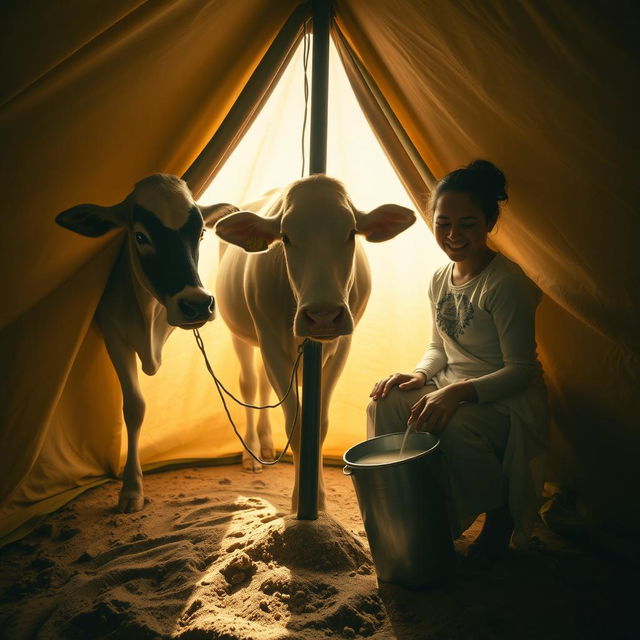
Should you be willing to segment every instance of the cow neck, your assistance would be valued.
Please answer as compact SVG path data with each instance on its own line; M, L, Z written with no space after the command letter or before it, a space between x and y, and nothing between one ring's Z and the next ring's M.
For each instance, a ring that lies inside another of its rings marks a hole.
M125 250L127 263L125 271L128 276L128 287L137 307L142 325L140 329L140 335L136 336L134 346L140 358L144 372L152 376L160 366L162 348L167 338L174 328L168 325L166 315L166 309L140 282L134 272L131 253L134 248L129 246Z

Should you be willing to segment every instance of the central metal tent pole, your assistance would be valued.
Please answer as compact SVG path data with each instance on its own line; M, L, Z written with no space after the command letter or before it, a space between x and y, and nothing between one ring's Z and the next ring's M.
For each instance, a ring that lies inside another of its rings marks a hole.
M297 518L303 520L316 520L318 515L318 488L321 456L320 441L321 374L322 364L322 343L311 341L304 346L303 365L302 417L300 452L298 471L298 485L299 489ZM331 0L312 0L313 42L311 96L310 133L310 174L326 173L328 102L329 46L329 32L332 4Z

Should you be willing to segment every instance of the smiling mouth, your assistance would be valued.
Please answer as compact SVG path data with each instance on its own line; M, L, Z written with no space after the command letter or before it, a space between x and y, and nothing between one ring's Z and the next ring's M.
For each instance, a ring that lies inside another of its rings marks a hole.
M459 251L467 247L469 243L466 243L462 245L456 246L446 243L445 242L446 247L451 250L454 251Z

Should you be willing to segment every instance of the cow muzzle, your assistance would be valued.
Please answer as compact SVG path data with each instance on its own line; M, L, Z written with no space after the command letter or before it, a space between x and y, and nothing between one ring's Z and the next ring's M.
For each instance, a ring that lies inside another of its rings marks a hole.
M167 318L168 324L185 329L195 329L201 327L207 322L214 319L215 315L215 304L213 296L207 291L203 289L194 287L188 287L171 298L167 304Z
M295 321L295 333L300 337L309 338L320 341L331 341L342 335L352 334L353 328L353 319L348 309L344 305L334 306L313 306L309 305L299 308Z

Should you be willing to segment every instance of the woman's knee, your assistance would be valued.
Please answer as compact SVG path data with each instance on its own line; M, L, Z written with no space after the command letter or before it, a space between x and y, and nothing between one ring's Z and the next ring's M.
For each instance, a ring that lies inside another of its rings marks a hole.
M375 402L370 401L366 408L367 421L366 422L366 436L368 440L376 436L376 409Z
M465 416L461 416L456 413L449 421L444 430L438 434L440 439L440 447L444 454L457 451L462 449L477 448L482 439L476 428L470 420Z
M369 402L367 409L367 414L369 429L371 432L371 426L375 426L375 435L381 435L401 431L406 428L406 421L409 415L410 409L402 392L395 388L384 398L380 398L374 401Z
M508 433L509 418L495 412L489 414L485 411L477 411L478 407L474 405L462 405L450 420L447 426L440 435L441 447L442 451L480 450L494 453L498 455L504 450Z

